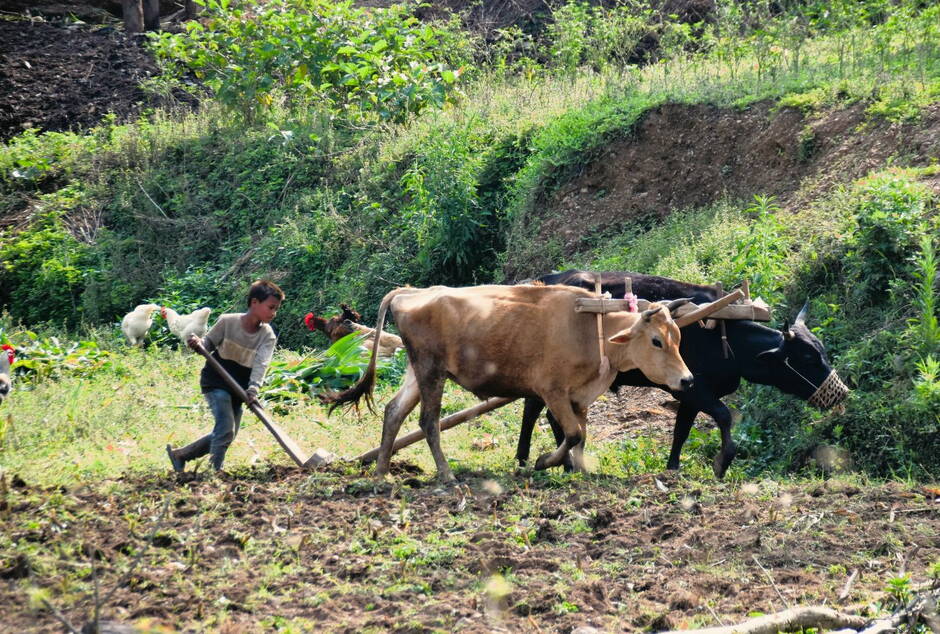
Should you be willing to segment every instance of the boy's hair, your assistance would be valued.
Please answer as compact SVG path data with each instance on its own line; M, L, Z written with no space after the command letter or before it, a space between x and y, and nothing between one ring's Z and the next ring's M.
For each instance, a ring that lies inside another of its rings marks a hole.
M247 299L247 304L250 308L252 299L256 299L260 302L263 302L272 296L277 297L280 301L284 301L285 295L281 288L273 282L265 279L261 279L254 282L250 287Z

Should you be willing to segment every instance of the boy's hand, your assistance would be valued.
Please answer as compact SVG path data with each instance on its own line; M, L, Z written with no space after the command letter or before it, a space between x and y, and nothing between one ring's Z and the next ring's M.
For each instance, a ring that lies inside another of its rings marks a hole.
M191 334L186 343L192 350L196 351L197 345L201 343L201 339L197 336L195 334Z
M247 404L251 405L258 402L258 390L256 386L252 385L247 388L246 392L247 400Z

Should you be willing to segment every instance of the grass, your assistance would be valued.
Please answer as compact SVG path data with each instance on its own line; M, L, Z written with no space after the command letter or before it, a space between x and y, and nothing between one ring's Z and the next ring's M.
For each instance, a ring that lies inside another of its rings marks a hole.
M151 348L114 354L110 366L91 377L72 377L30 385L16 385L14 396L4 403L3 415L10 423L0 461L6 471L19 474L28 481L48 485L115 477L126 470L143 471L162 470L167 464L164 445L183 445L212 430L213 421L198 389L198 374L203 362L197 355L166 349ZM359 418L353 413L328 415L313 399L290 409L287 414L273 417L301 446L311 451L321 446L342 456L353 456L379 445L382 427L376 416L364 409ZM500 451L477 453L481 458L473 468L511 469L510 447L515 446L513 423L521 419L521 405L513 404L493 415L485 415L446 434L444 447L449 457L460 464L480 428L498 436ZM290 463L269 432L249 412L245 412L238 437L228 453L227 466L248 465L260 462ZM477 401L463 390L449 389L442 404L445 411L457 411ZM433 464L423 442L404 450L402 456L433 472ZM376 396L382 407L395 390L387 385ZM417 427L417 409L403 427L403 434Z

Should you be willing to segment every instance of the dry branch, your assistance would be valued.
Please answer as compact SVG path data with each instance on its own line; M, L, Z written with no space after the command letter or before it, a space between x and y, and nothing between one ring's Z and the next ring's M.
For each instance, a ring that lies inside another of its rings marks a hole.
M738 625L710 628L695 630L696 634L775 634L779 632L786 632L809 628L817 628L829 630L848 628L859 630L868 623L868 619L858 616L840 613L828 608L820 606L809 606L788 609L777 613L755 618ZM677 630L666 634L678 634Z

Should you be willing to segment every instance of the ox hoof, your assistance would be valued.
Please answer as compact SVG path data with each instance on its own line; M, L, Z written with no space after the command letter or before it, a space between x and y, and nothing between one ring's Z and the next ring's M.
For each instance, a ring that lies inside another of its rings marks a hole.
M547 469L550 465L548 463L548 459L551 454L544 454L537 459L534 466L534 470L538 471Z
M726 454L724 453L719 453L714 460L713 465L713 471L717 479L723 479L726 472L736 455L736 451L732 450Z
M394 483L394 478L387 472L381 473L377 471L374 475L373 480L376 485L390 485Z

